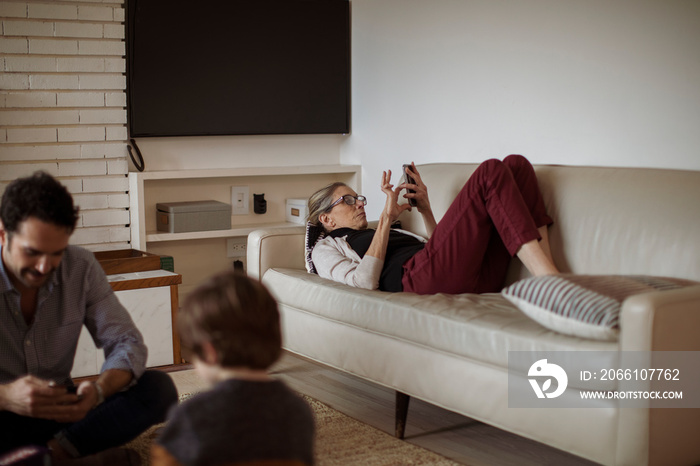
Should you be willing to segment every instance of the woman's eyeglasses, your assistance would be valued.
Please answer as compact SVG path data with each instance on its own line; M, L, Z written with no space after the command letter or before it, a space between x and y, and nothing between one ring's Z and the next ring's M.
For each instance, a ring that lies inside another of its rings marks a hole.
M360 195L356 196L348 195L344 195L338 199L325 210L328 212L334 207L340 203L344 201L348 205L354 205L358 201L363 203L363 205L367 205L367 201L365 196Z

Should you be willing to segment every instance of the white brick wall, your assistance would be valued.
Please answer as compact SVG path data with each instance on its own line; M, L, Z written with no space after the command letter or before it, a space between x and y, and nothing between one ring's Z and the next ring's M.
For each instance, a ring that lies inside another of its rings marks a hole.
M124 15L123 0L30 0L0 0L0 183L0 194L14 178L28 175L37 170L45 170L58 178L72 193L81 210L81 219L71 241L94 250L129 248L129 202L127 173L126 122Z

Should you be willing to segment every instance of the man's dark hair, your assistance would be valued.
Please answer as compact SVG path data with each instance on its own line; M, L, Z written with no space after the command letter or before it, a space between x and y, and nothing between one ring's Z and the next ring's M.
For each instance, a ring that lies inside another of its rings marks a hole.
M0 217L4 230L10 233L16 233L21 223L30 217L34 217L44 222L67 228L70 233L74 231L78 218L78 208L74 207L73 198L66 188L49 174L45 172L35 172L32 176L16 179L8 185L2 197L2 201L0 205Z

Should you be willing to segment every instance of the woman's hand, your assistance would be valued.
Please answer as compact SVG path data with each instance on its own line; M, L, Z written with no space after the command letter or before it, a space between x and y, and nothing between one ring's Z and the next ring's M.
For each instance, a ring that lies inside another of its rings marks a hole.
M382 215L391 224L396 221L401 213L406 210L410 209L410 205L406 204L398 205L399 192L403 189L402 184L395 188L393 184L391 184L391 178L392 172L389 170L382 172L381 189L386 195L386 201Z
M386 256L388 241L392 223L397 220L401 212L411 207L407 204L399 205L398 200L399 194L402 188L400 187L395 188L391 183L391 170L382 172L381 189L386 195L386 200L384 208L380 216L375 233L365 256L371 256L383 261Z
M415 183L403 183L397 187L400 189L413 190L416 192L414 193L407 192L402 196L407 199L413 199L416 203L416 207L423 218L428 235L431 236L437 224L433 214L428 195L427 187L423 181L413 161L410 167L406 168L408 175L412 177Z
M410 183L406 182L399 185L399 189L406 189L406 193L402 196L407 199L411 199L415 200L417 209L420 213L431 210L427 187L423 181L413 161L409 167L407 167L407 174L412 177L415 183ZM407 192L412 189L415 193Z

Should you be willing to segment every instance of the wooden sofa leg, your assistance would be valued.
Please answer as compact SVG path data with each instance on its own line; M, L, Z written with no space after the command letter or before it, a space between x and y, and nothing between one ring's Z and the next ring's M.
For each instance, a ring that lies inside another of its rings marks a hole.
M396 391L395 418L395 437L399 439L403 439L404 437L407 417L410 398L410 396L401 392Z

